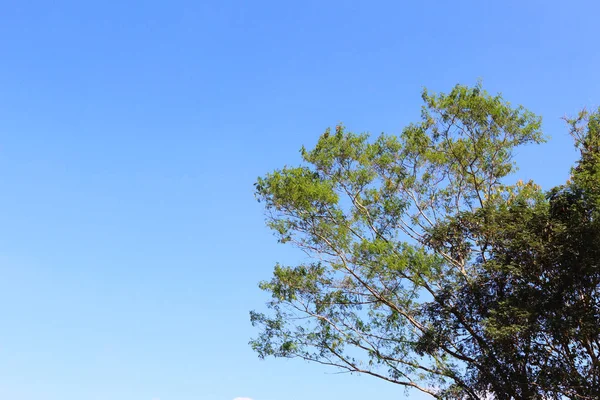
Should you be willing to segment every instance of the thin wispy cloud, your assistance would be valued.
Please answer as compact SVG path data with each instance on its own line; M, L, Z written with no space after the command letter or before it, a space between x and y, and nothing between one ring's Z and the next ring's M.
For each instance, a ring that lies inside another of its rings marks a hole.
M254 400L248 397L237 397L232 400Z

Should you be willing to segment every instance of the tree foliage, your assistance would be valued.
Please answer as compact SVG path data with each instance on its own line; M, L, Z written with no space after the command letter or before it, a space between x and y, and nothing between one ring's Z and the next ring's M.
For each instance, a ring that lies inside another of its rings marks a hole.
M568 183L545 193L534 182L507 184L505 178L515 171L514 148L543 141L540 118L521 107L513 107L500 96L491 96L479 87L457 86L448 94L423 93L422 120L405 128L399 137L383 134L375 138L346 131L342 125L324 133L313 150L301 149L304 165L275 171L257 180L256 194L267 210L267 223L282 243L292 243L310 255L310 262L294 266L276 265L272 279L259 285L272 294L268 313L251 312L252 323L261 327L260 335L250 343L260 356L295 357L370 375L424 392L436 398L470 399L599 398L600 317L599 292L600 230L598 224L600 168L600 113L583 113L568 122L582 157Z

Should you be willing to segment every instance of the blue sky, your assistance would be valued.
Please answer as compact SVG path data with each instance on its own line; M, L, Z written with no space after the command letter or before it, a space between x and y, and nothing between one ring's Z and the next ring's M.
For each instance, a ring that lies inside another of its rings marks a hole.
M278 245L264 226L261 207L253 200L254 178L282 165L298 163L300 145L311 146L326 127L343 121L350 130L396 133L419 116L421 87L444 92L457 83L473 84L481 77L485 88L542 115L550 143L519 151L520 178L537 180L546 188L564 181L575 155L560 117L586 106L600 106L600 54L597 34L598 1L409 2L391 1L59 1L0 1L0 313L0 398L15 400L229 400L244 396L255 400L403 398L403 389L365 377L350 376L299 361L275 360L259 361L246 344L255 333L248 320L248 310L261 308L265 298L255 283L268 278L275 262L296 260L296 251Z

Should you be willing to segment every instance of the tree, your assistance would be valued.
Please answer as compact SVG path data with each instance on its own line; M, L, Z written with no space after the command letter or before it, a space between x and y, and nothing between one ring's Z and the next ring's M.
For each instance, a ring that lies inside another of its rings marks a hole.
M251 320L262 332L250 343L260 356L295 357L369 375L430 394L436 398L561 398L590 398L597 393L588 387L598 381L598 248L594 244L598 237L598 114L582 114L570 124L583 155L570 183L545 195L534 182L506 184L503 179L516 170L512 157L515 147L543 141L540 118L521 107L513 107L499 96L492 96L478 87L455 86L449 94L423 94L422 120L405 128L399 138L383 134L371 141L367 134L354 134L337 125L334 132L326 131L312 150L301 149L304 165L275 171L256 181L256 197L265 204L268 224L282 243L292 243L307 253L312 261L296 266L277 265L272 279L259 285L272 294L269 314L251 312Z

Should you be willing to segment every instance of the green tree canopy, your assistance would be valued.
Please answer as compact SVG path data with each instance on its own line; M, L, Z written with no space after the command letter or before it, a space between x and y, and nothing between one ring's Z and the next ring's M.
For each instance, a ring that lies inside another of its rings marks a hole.
M516 170L512 155L518 146L543 142L540 118L521 107L513 107L500 96L491 96L479 87L456 86L449 94L424 94L421 121L405 128L399 137L383 134L375 138L346 131L342 125L324 133L313 150L301 149L304 165L275 171L256 181L256 196L266 207L268 225L283 243L292 243L310 255L310 262L294 266L276 265L272 279L259 285L272 294L268 313L251 312L252 323L261 327L260 335L250 343L260 356L295 357L373 376L424 392L436 398L476 399L599 398L600 317L598 261L600 257L598 216L600 171L600 113L582 113L568 123L582 155L569 183L545 193L534 182L507 184L505 178Z

